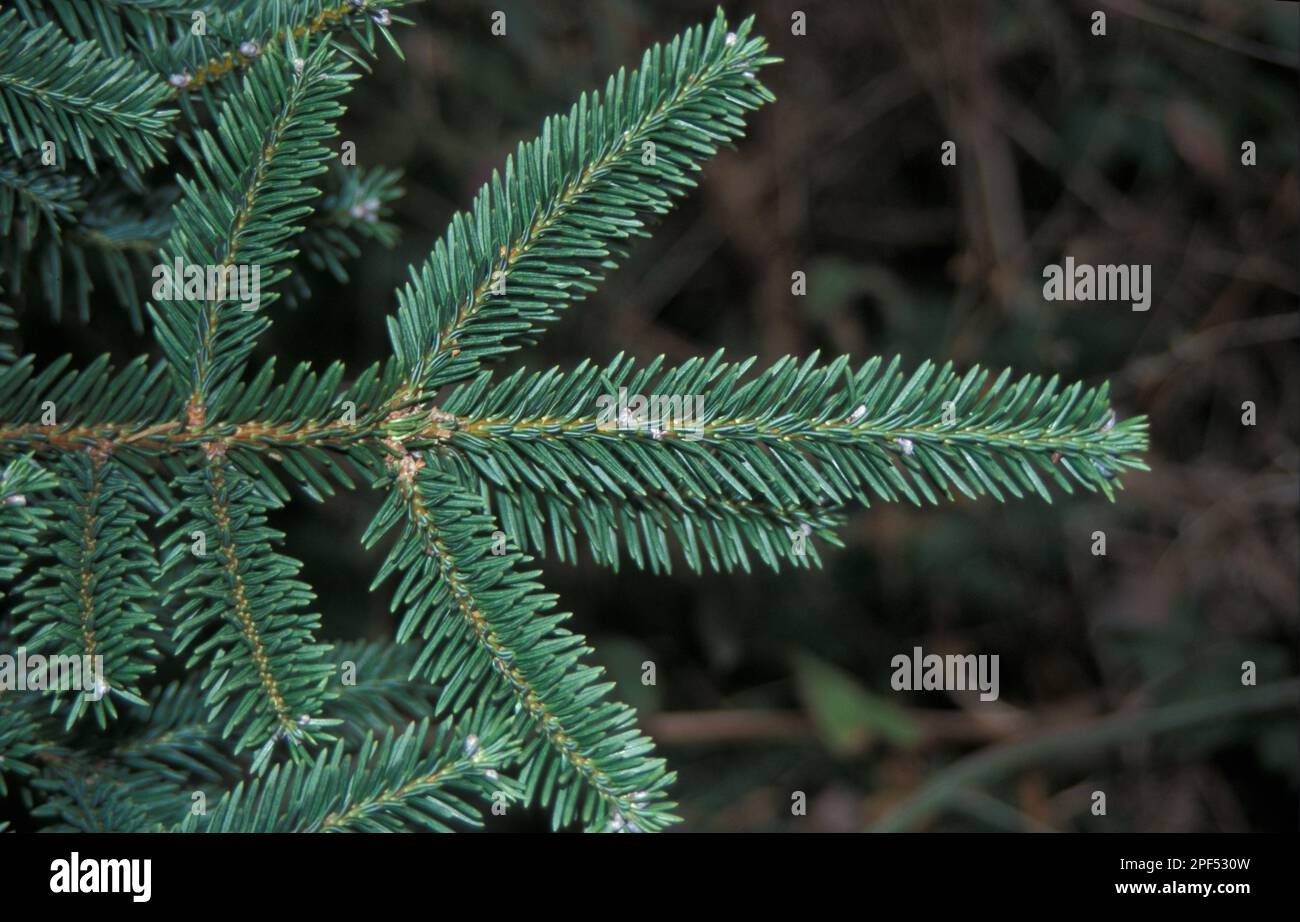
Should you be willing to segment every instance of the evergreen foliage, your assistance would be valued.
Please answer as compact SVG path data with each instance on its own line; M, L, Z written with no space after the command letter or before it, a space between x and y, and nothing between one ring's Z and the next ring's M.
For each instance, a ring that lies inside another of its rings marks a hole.
M78 453L61 456L54 471L59 485L46 506L52 517L39 551L31 552L32 573L19 590L20 600L11 611L17 623L16 638L32 653L59 653L72 648L104 659L103 689L113 688L115 693L89 703L101 728L116 715L115 697L143 706L139 681L153 670L158 655L154 635L161 630L149 609L159 575L152 547L142 527L146 512L132 505L133 471L105 462L103 455ZM73 693L66 723L72 724L88 705L87 697Z
M671 368L618 356L610 364L496 376L484 365L535 340L559 311L589 294L718 149L743 135L747 114L773 99L756 74L773 61L748 20L730 30L722 15L647 53L517 148L397 293L389 358L360 371L248 365L277 297L307 297L292 268L301 259L341 279L363 246L396 241L386 208L401 194L396 172L331 164L345 95L398 18L370 0L229 0L212 6L200 35L187 5L169 0L20 3L0 17L0 215L10 291L37 265L57 316L65 284L74 286L83 317L91 299L87 256L99 255L117 300L152 327L158 349L118 367L106 355L85 365L0 349L0 555L5 653L104 657L98 701L76 692L0 691L0 785L16 782L33 816L52 829L223 831L443 830L477 825L498 804L543 805L556 827L655 832L674 823L670 772L540 581L531 553L666 571L678 557L694 570L815 565L855 504L1039 497L1080 488L1113 498L1125 472L1143 469L1146 421L1114 418L1106 388L927 363L907 374L898 360L784 359L763 370L716 355ZM389 584L398 624L392 641L326 644L314 596L266 516L301 494L320 501L364 483L382 496L363 543L387 548L374 585ZM224 289L142 298L141 272L178 263L210 269L258 266L263 294L255 311ZM605 402L622 393L699 397L692 418L601 413ZM160 663L184 667L183 681L162 683ZM202 812L194 794L221 789ZM0 309L0 335L17 322Z

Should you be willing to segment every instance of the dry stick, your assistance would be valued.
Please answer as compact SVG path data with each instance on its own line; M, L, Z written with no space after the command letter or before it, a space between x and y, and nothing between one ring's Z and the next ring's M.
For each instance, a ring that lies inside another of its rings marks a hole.
M1067 757L1077 757L1130 741L1225 719L1300 706L1300 681L1291 680L1197 701L1179 703L1152 710L1105 716L1085 725L1063 728L1025 741L988 748L958 761L939 773L907 801L885 814L868 830L876 832L904 831L931 817L963 795L970 787L987 783L1025 766Z

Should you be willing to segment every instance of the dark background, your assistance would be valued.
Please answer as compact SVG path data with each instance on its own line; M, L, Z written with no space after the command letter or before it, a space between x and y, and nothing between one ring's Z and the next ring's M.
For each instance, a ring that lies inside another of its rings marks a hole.
M545 574L681 777L675 789L689 830L857 830L903 816L903 828L951 830L1295 830L1298 816L1296 706L1216 717L1217 701L1249 702L1297 675L1297 209L1297 4L1260 0L1029 2L761 2L724 4L733 20L753 12L783 62L762 75L779 100L754 116L748 138L707 165L698 191L657 227L607 283L515 361L537 366L664 353L676 361L724 346L732 357L899 353L910 366L927 357L1110 382L1119 412L1151 416L1151 473L1130 476L1116 505L1091 497L858 510L821 571L668 577L548 563ZM360 163L403 167L406 193L393 214L404 238L392 253L370 245L345 286L309 273L315 297L291 311L278 304L260 353L360 368L385 355L393 289L516 143L646 47L712 15L711 2L449 2L407 9L418 25L397 30L407 63L388 53L349 98L341 139L356 141ZM275 519L318 592L330 636L391 635L386 595L366 591L379 558L358 545L378 497L362 491L317 506L304 499ZM891 657L920 645L925 651L999 654L1002 699L990 705L958 695L890 691ZM1070 254L1080 263L1150 263L1155 295L1145 314L1122 304L1044 302L1041 270ZM112 311L96 311L88 329L72 319L38 333L27 351L132 354L146 347ZM541 816L491 820L497 828L543 828ZM1258 687L1241 686L1242 661L1258 664ZM791 10L807 12L807 36L791 35ZM808 295L791 296L792 271L808 273ZM943 141L957 142L957 166L939 164ZM808 816L790 814L793 791L808 794ZM1240 164L1244 140L1257 143L1258 166ZM1094 530L1106 531L1108 556L1090 553ZM1108 14L1105 37L1090 34L1095 8ZM657 686L639 683L644 660L656 662ZM490 15L506 12L507 36L490 34ZM1106 792L1107 815L1090 813L1093 791ZM1241 424L1245 400L1257 404L1257 425Z

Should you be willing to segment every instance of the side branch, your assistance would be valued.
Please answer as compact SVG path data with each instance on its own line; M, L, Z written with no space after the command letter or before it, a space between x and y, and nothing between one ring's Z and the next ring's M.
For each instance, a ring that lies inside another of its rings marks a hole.
M453 708L477 695L513 702L524 743L522 781L526 793L546 805L554 800L556 826L579 820L589 829L656 831L674 821L665 791L672 778L660 759L652 756L652 742L636 730L634 710L606 698L612 684L600 681L602 671L581 662L588 649L584 638L562 627L568 616L554 612L554 598L533 580L537 572L521 569L530 560L515 551L492 553L494 524L478 497L463 492L455 480L408 454L399 461L389 495L363 541L370 547L398 524L401 532L375 583L399 573L401 578L391 606L406 610L397 636L402 643L417 638L422 649L414 669L440 686L439 709ZM572 777L577 787L565 793L564 779Z
M261 421L238 423L209 422L192 429L185 422L177 420L151 425L128 422L111 422L64 426L46 426L34 424L0 425L0 452L14 451L44 454L96 449L110 453L127 450L153 455L180 453L210 445L264 451L308 445L343 451L364 443L380 443L388 436L379 426L344 427L333 421L311 420L295 424ZM426 431L430 437L437 437L439 429L431 427Z
M282 734L298 736L298 726L286 701L266 651L266 646L250 605L238 549L234 539L230 509L228 505L226 478L219 458L214 458L209 465L209 500L217 528L218 552L228 583L228 593L232 603L232 616L245 642L248 654L252 658L258 679Z

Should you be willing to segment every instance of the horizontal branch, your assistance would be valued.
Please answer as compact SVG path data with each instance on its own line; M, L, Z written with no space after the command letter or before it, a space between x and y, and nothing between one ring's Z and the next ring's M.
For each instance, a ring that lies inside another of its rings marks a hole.
M151 64L169 79L172 97L180 99L208 92L262 60L261 50L290 40L302 41L330 33L348 37L356 48L349 54L375 57L375 35L381 35L391 47L397 47L388 27L395 22L410 22L391 15L386 8L396 9L421 0L388 0L359 3L348 0L297 0L272 4L259 2L236 4L232 10L209 10L206 33L199 36L189 34L160 51L151 52Z
M387 437L382 429L370 426L353 428L320 420L289 424L257 420L243 423L212 422L197 428L188 428L184 421L174 420L145 426L132 422L108 422L93 424L61 426L44 426L37 424L0 425L0 451L12 450L41 453L78 451L93 448L109 452L131 450L153 455L178 453L208 445L245 448L272 452L275 448L308 445L344 450L360 443L381 442ZM429 427L426 437L437 437L439 430Z
M564 440L596 438L612 440L660 441L710 444L726 441L745 441L813 444L820 441L843 443L871 441L896 444L902 439L937 445L978 445L1001 444L1015 449L1044 452L1086 451L1096 448L1096 440L1081 432L1033 436L1023 436L978 426L858 426L843 421L819 422L800 421L788 426L768 426L756 419L739 417L679 429L665 428L657 432L629 430L611 431L596 413L560 422L550 417L522 418L517 419L456 417L457 428L431 427L419 434L421 438L455 445L470 438L490 440Z
M874 358L855 368L845 356L826 364L787 357L752 375L752 360L728 364L718 355L663 369L659 359L639 369L621 355L604 369L585 362L570 372L517 373L497 383L483 375L444 398L442 409L452 415L441 443L499 471L513 464L513 479L562 492L558 471L600 490L640 492L648 484L676 496L725 494L744 501L760 497L779 506L868 503L870 498L937 502L939 492L952 499L952 488L970 497L1036 494L1050 502L1046 481L1069 493L1073 484L1111 495L1123 471L1145 469L1139 455L1147 446L1145 417L1118 420L1110 405L1108 386L1091 388L1028 375L1013 379L1009 368L995 378L977 366L963 374L925 361L908 376L895 360Z
M1035 452L1097 450L1097 439L1084 431L1030 435L998 431L986 426L938 425L883 426L835 421L802 421L774 427L754 418L734 417L676 429L670 426L652 434L650 430L610 429L597 413L561 419L548 416L523 417L454 415L432 408L423 422L412 427L409 414L400 423L347 426L335 421L315 419L292 423L263 420L239 422L211 421L192 429L181 419L146 425L133 421L90 423L82 425L0 424L0 449L42 452L79 450L93 446L107 451L124 448L150 453L180 452L210 443L263 450L307 444L344 449L363 443L396 440L414 446L460 445L473 438L494 441L574 440L594 437L611 441L710 443L729 440L793 443L876 441L895 444L901 439L938 445L1001 445Z
M936 503L943 497L1050 497L1049 484L1068 494L1078 487L1112 497L1124 472L1145 469L1146 421L1142 416L1119 421L1111 408L1108 389L974 368L963 374L927 362L905 375L898 360L784 360L751 374L752 361L725 363L719 354L668 369L658 360L640 368L620 356L604 368L587 362L568 372L516 373L496 382L486 373L442 396L438 406L400 398L401 366L373 366L345 389L338 364L318 377L304 365L274 388L269 365L231 397L232 420L222 423L191 419L173 398L134 398L158 376L139 361L105 382L102 361L78 376L53 365L35 376L27 366L0 377L0 394L13 394L14 421L0 423L0 453L87 450L164 455L196 448L235 450L246 469L266 473L259 454L282 464L318 493L330 489L312 470L341 455L373 471L378 460L424 452L430 462L453 466L462 486L480 494L520 543L542 554L550 543L563 560L574 557L576 534L585 533L595 560L617 565L620 535L635 563L655 570L668 567L668 536L675 535L693 569L747 567L746 548L770 565L804 563L804 536L825 538L843 508L876 500ZM44 398L89 392L68 422L42 426ZM125 407L133 422L87 422Z

